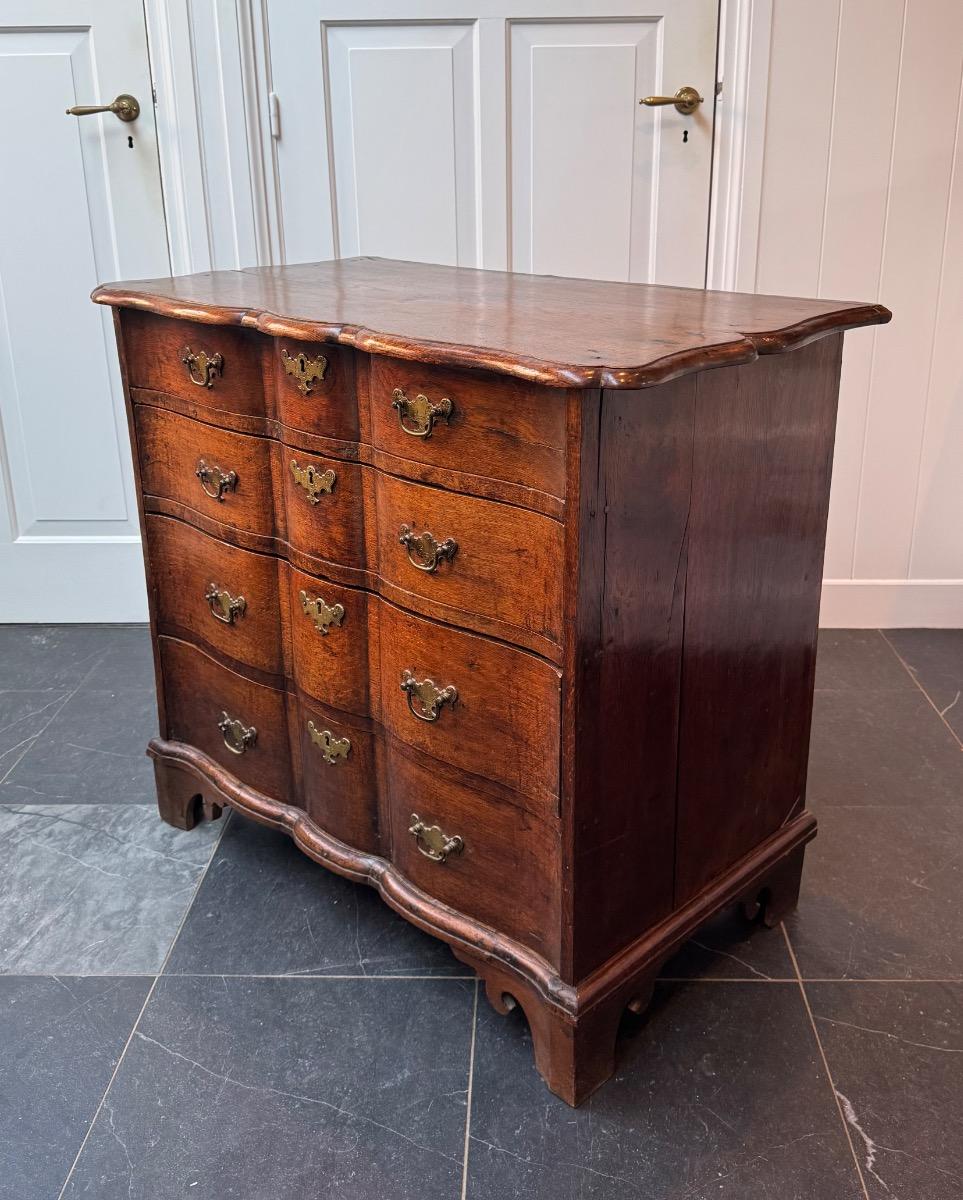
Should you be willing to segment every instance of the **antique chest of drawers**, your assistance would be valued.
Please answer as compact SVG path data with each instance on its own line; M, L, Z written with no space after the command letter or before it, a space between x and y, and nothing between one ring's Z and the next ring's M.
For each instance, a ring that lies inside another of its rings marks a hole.
M881 306L754 297L357 259L102 286L93 298L114 307L141 508L163 737L151 742L162 817L185 828L227 806L289 833L304 852L331 869L377 888L386 902L478 970L497 1009L520 1004L532 1029L537 1066L554 1092L577 1104L612 1073L616 1028L625 1006L642 1007L663 961L723 905L741 902L773 924L796 902L804 847L816 830L804 801L818 607L843 329L888 320Z

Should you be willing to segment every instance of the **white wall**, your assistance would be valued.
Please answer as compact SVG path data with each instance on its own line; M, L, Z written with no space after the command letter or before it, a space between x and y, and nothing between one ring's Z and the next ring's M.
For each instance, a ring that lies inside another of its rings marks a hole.
M963 2L950 0L774 0L755 281L756 291L881 301L895 313L890 326L847 333L827 549L822 623L836 626L963 625L963 151L959 134L963 72Z
M963 338L963 165L960 160L960 106L963 77L963 2L954 0L724 0L725 44L722 143L716 178L718 235L712 239L711 280L718 285L765 292L882 301L895 313L891 326L847 334L821 621L830 626L963 625L963 357L955 348ZM269 129L267 30L261 0L147 0L172 253L177 272L284 261L283 231L279 225L274 148ZM175 130L187 153L176 153Z

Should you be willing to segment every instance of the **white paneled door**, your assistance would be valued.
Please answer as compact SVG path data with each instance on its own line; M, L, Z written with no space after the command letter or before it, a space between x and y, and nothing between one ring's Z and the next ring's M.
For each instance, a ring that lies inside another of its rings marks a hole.
M0 546L0 620L53 622L144 620L147 610L122 395L109 311L89 302L89 292L99 281L169 272L143 11L133 0L6 0L0 22L0 230ZM113 115L67 116L66 107L110 102L124 92L140 101L140 117L127 123Z
M278 162L284 256L289 263L364 254L491 268L698 286L705 278L718 0L520 0L480 0L471 6L436 0L268 0L272 76L279 116ZM643 96L673 94L687 85L705 99L693 114L638 104Z

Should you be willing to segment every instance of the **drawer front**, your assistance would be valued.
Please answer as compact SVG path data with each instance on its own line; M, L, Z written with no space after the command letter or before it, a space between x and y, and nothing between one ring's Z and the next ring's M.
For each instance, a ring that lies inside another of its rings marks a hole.
M171 394L202 406L254 416L265 415L262 367L264 347L271 344L251 330L171 319L133 311L123 311L122 323L128 382L131 387L145 388Z
M380 609L381 702L384 726L398 738L423 752L521 793L536 814L554 811L558 787L560 699L560 672L532 654L477 636L419 619L382 602Z
M281 478L289 543L306 554L345 567L360 569L365 565L362 468L357 464L322 457L286 444L278 445L278 468Z
M354 352L348 348L329 345L298 342L288 339L277 339L273 344L273 369L278 418L286 427L333 439L359 441L357 405L355 399Z
M168 738L198 747L245 784L286 802L291 800L291 778L285 695L280 691L256 683L215 662L201 650L179 640L161 637L159 643L163 680Z
M373 853L382 853L378 824L378 796L377 736L331 718L303 703L298 713L303 779L303 805L309 816L323 829L352 847Z
M374 471L377 552L380 574L390 585L433 601L521 628L552 644L538 649L549 654L561 644L562 592L562 567L564 559L564 526L551 518L513 506L408 482Z
M272 443L266 439L231 432L150 406L134 405L134 412L143 492L179 502L218 522L253 533L270 536L274 533L271 462Z
M496 801L470 787L444 766L414 759L393 745L389 750L388 778L392 861L405 876L431 896L519 940L553 962L557 962L559 946L560 865L557 826L513 805Z
M377 620L377 600L366 591L341 587L290 568L286 568L293 677L300 690L329 706L364 716L369 713L369 681L372 671L377 679L377 664L369 665L369 619ZM377 629L375 625L373 644L377 650Z
M566 400L564 392L479 372L439 368L372 355L370 359L370 406L371 440L376 447L394 455L443 468L491 477L565 497Z
M281 676L284 671L278 591L278 561L271 557L232 547L178 520L148 513L146 525L159 632L177 635L184 631L235 660L265 672Z

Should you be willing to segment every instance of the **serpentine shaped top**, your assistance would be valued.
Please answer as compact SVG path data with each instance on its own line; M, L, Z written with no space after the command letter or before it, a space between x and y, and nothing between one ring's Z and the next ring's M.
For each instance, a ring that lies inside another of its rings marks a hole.
M104 285L93 291L94 301L202 322L253 327L268 335L347 345L366 352L439 365L482 368L537 383L564 388L642 388L712 367L749 362L761 354L785 352L837 331L890 321L891 314L882 304L800 299L490 271L370 258L354 258L320 263L246 269Z

